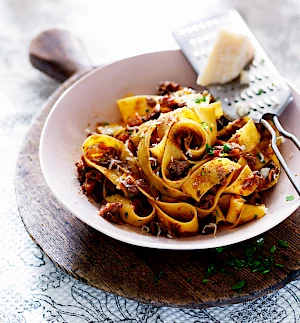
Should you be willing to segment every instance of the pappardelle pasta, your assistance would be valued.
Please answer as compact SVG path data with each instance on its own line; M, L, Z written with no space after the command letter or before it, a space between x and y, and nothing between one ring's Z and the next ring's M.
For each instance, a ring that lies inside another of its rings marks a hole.
M82 145L82 158L76 165L83 192L88 196L101 203L99 214L108 221L119 224L126 223L141 229L154 235L164 235L170 238L212 233L216 234L218 228L232 228L264 216L267 210L258 193L275 185L278 179L280 170L279 163L270 145L270 134L260 125L255 124L251 118L245 117L232 121L227 120L223 115L221 103L216 101L208 91L199 92L172 82L163 82L159 88L158 95L143 95L126 97L117 101L118 106L123 120L123 124L98 124L96 132L91 134Z

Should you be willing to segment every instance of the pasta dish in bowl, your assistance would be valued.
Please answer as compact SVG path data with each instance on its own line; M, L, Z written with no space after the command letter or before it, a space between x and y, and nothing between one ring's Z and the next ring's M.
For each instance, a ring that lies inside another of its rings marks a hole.
M79 219L106 235L124 242L139 246L177 250L214 248L246 240L270 229L288 217L300 205L297 199L287 202L285 198L296 194L285 173L280 173L276 158L268 147L269 134L247 117L232 121L225 119L217 99L195 85L195 91L188 86L195 84L196 74L181 52L176 50L145 54L123 60L92 71L69 88L55 104L44 126L40 142L40 164L46 182L59 202ZM284 125L289 124L289 130L298 136L300 130L295 121L298 114L297 95L295 91L294 101L282 115L281 119ZM299 152L287 142L282 145L281 150L286 159L293 153L290 166L296 175ZM159 82L168 79L178 83L179 88L161 87L159 93L154 92ZM258 195L262 192L263 203ZM127 96L131 91L135 96Z

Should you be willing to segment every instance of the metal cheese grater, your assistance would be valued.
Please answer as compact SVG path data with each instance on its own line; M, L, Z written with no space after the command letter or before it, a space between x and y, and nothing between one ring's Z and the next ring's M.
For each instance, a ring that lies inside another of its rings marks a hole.
M267 120L273 120L275 126L281 135L293 141L300 151L300 142L295 136L285 131L279 122L278 117L292 100L292 94L290 89L257 41L252 33L242 18L236 10L231 10L225 13L215 15L183 26L173 32L174 37L183 52L198 75L203 68L210 52L217 33L220 28L235 30L241 33L247 34L255 48L255 56L250 65L246 67L250 79L250 83L246 85L242 85L239 80L235 80L224 85L213 85L209 86L209 90L215 98L217 98L222 102L223 110L229 118L235 119L240 117L238 107L242 105L246 108L249 116L256 122L262 123L270 132L272 136L272 147L281 164L299 195L300 195L300 186L294 175L290 171L276 144L276 133L270 125Z

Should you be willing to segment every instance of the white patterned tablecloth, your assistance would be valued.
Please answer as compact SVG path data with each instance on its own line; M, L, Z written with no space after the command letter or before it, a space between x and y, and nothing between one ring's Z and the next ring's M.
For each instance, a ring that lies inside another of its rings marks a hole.
M246 19L253 31L282 73L299 87L300 57L299 33L300 25L300 1L212 1L208 4L204 1L186 1L184 6L180 1L153 2L117 2L56 0L50 1L18 0L0 0L0 210L0 321L5 323L66 322L76 323L93 322L179 323L183 322L200 323L250 322L265 323L293 323L300 322L300 280L293 281L277 292L247 303L201 310L190 310L164 307L160 308L142 304L106 293L78 282L58 269L31 240L25 229L19 216L15 195L14 176L16 160L25 134L33 117L37 114L46 99L59 84L31 68L28 59L28 48L30 39L42 30L55 26L68 28L88 40L95 48L92 54L97 64L111 56L120 57L146 51L176 47L170 35L170 31L182 16L197 17L197 11L212 6L236 7Z

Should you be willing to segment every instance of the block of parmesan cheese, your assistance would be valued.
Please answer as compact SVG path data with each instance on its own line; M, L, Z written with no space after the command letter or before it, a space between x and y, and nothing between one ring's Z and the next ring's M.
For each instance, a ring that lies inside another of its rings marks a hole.
M201 73L198 75L197 84L204 86L211 84L224 84L238 77L244 68L254 57L255 49L247 35L235 33L228 30L224 30L220 29L218 33L214 44L205 66Z

